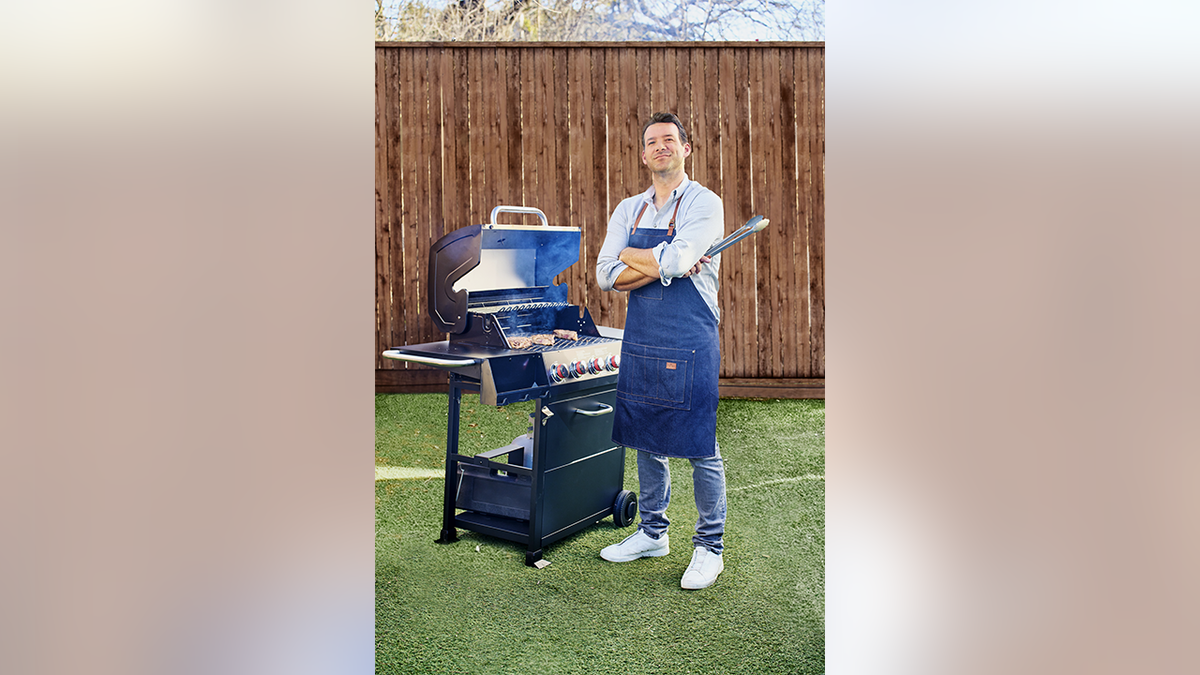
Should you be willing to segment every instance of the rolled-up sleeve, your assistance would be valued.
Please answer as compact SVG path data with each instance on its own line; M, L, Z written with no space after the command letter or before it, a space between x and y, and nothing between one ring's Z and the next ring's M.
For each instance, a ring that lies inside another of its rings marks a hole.
M608 225L605 239L597 259L597 279L601 290L606 291L613 290L616 279L628 266L619 259L621 252L627 247L630 215L633 209L629 202L638 201L634 199L623 201L614 211Z
M705 190L693 197L685 194L680 217L680 225L672 242L657 245L653 250L660 267L660 274L664 280L681 277L693 267L708 248L724 236L723 206L720 198L713 192Z

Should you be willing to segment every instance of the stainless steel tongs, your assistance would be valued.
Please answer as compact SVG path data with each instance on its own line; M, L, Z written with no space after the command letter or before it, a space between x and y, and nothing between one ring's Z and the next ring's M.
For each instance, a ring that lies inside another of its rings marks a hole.
M705 256L711 257L741 240L767 227L770 221L759 215L753 217L737 230L715 244L706 251Z

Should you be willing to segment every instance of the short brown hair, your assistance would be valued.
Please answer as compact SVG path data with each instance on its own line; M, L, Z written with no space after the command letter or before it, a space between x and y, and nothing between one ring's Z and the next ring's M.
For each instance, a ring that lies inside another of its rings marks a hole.
M658 112L653 114L647 122L642 126L643 148L645 145L644 135L649 126L660 123L671 123L675 124L679 132L679 139L682 144L689 144L688 136L680 120L675 114L667 112Z

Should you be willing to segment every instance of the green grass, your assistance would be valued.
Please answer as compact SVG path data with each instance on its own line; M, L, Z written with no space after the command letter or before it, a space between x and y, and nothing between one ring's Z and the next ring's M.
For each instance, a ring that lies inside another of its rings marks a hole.
M524 566L524 546L463 530L453 545L434 544L440 530L443 484L441 478L376 481L376 671L380 673L544 674L824 673L824 401L722 400L718 414L718 438L726 465L728 510L725 539L725 570L713 587L698 591L682 591L678 582L691 557L691 536L696 518L688 462L672 459L671 554L617 565L599 559L599 550L633 532L633 527L616 528L610 519L546 548L544 557L553 564L540 570ZM376 464L437 469L444 465L447 396L443 394L376 395ZM532 402L499 408L480 404L476 395L463 396L460 452L474 453L505 445L526 430ZM637 490L635 453L627 452L624 487Z

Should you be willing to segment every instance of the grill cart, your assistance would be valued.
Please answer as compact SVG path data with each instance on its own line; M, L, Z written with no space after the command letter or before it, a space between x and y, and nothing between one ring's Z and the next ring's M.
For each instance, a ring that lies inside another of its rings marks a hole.
M536 208L499 206L492 210L490 224L467 226L443 236L431 247L427 277L428 311L439 329L449 334L446 341L396 347L383 352L385 357L437 367L449 371L449 405L442 531L438 543L457 542L457 527L525 544L527 565L535 565L543 556L544 547L611 516L619 528L632 524L637 511L636 496L623 488L624 448L613 444L611 438L622 331L595 325L587 309L567 303L567 284L554 285L553 278L579 260L581 229L548 225L545 215ZM483 404L500 406L534 399L528 433L514 439L511 444L472 456L458 453L461 393L477 391ZM497 225L496 216L504 212L537 214L542 225Z

